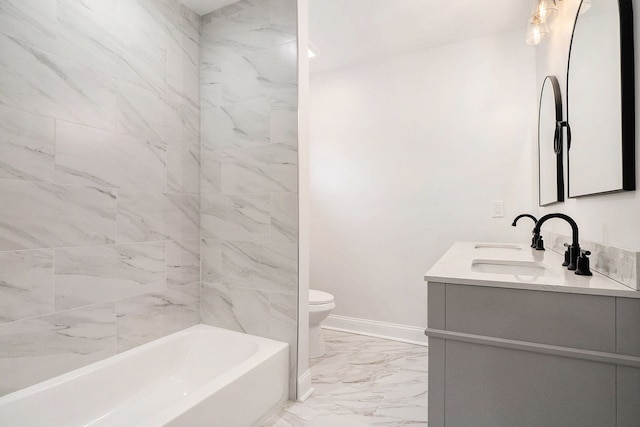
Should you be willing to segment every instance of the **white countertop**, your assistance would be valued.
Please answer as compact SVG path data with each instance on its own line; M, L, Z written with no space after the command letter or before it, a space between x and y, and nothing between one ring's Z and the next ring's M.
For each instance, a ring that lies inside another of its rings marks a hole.
M562 266L563 256L551 250L539 251L531 248L526 244L509 244L482 242L456 242L424 276L426 281L434 282L533 290L636 298L640 298L640 292L611 279L592 270L593 276L580 276ZM514 262L534 262L546 269L548 275L544 276L518 274L492 273L473 271L471 266L475 263L488 263L492 260ZM490 247L502 245L506 247Z

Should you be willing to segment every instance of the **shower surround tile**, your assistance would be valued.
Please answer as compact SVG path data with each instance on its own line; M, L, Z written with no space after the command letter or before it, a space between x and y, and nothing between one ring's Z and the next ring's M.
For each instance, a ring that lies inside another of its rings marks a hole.
M197 196L172 193L154 193L122 190L118 192L118 211L117 215L118 237L118 242L134 242L164 240L169 239L179 241L199 238L199 201Z
M298 261L297 232L297 91L296 2L286 0L242 0L202 17L200 47L201 139L202 143L201 160L201 313L202 321L216 326L256 334L290 343L290 389L293 398L296 385Z
M270 235L270 207L268 194L258 194L256 195L224 196L204 196L201 200L201 238L240 241L269 241Z
M166 241L166 281L168 287L173 287L195 283L200 281L200 240L177 241Z
M171 288L159 293L148 294L116 301L117 327L117 349L119 353L199 323L198 303L199 295L199 282L175 288Z
M203 284L201 291L201 316L203 323L236 331L265 337L270 336L270 309L269 294L258 290L237 288L219 284Z
M84 246L115 243L115 222L116 214L115 193L108 189L93 187L81 187L42 183L0 180L0 198L3 202L3 208L0 212L0 250L10 250L44 248L64 246Z
M297 192L297 151L295 147L279 144L270 144L262 147L254 147L225 151L221 166L222 178L222 194L259 193L284 192Z
M203 151L202 156L200 180L200 188L202 196L206 195L221 194L222 190L222 172L223 152L213 152Z
M199 323L199 197L200 173L199 16L174 0L3 0L0 9L0 197L3 202L0 218L0 393L6 393L114 354L119 336L122 349ZM119 326L116 330L116 300Z
M272 193L270 201L271 221L271 237L273 242L298 242L298 197L297 193Z
M55 309L58 311L160 291L166 288L165 273L165 242L111 245L88 248L60 248L55 250Z
M166 164L167 182L167 188L169 192L194 194L198 194L200 190L200 149L198 144L191 144L187 142L183 146L167 145L166 150L167 166Z
M0 145L2 149L2 155L0 159L0 179L19 179L35 181L53 181L54 172L55 136L55 120L0 106Z
M166 191L166 148L164 143L151 141L58 121L56 129L56 181L62 184L87 185L156 191Z
M57 2L53 1L47 2L43 2L39 0L4 0L0 9L0 33L4 34L33 45L42 46L52 45L56 38L57 16Z
M0 51L4 53L0 59L0 67L3 71L0 75L0 104L32 113L67 121L79 123L107 130L116 130L116 79L106 73L93 69L4 35L0 34Z
M132 83L162 94L166 89L164 70L166 66L166 40L161 28L157 28L155 37L145 37L141 35L142 28L147 28L147 22L143 18L136 21L118 13L118 5L125 2L118 2L112 5L107 2L90 2L74 0L58 0L58 31L56 52L68 58Z
M116 344L115 310L113 303L109 303L0 325L0 396L105 358L115 354Z
M124 81L119 81L117 87L118 92L117 97L117 105L118 127L120 132L139 137L160 141L168 142L165 129L166 123L178 120L168 117L171 113L176 114L170 108L164 95Z
M297 294L298 286L298 249L296 244L286 243L259 243L234 241L222 243L222 279L224 283L232 287L244 288L289 294Z
M223 242L219 240L203 239L201 242L200 252L201 250L201 283L212 284L222 283L222 248Z
M0 323L9 322L25 318L48 314L53 312L53 252L49 250L32 250L28 251L22 251L0 252Z

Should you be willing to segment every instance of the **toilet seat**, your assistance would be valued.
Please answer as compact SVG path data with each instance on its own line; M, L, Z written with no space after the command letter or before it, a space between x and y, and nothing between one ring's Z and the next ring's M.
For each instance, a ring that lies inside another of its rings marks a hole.
M309 305L315 305L328 304L334 302L334 296L326 292L315 290L309 289Z

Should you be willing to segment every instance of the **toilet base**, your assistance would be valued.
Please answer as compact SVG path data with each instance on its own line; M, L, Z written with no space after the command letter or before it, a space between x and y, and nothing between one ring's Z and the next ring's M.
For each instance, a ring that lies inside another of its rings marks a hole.
M309 358L315 358L320 357L326 354L326 349L322 332L321 324L316 325L310 325L309 330Z

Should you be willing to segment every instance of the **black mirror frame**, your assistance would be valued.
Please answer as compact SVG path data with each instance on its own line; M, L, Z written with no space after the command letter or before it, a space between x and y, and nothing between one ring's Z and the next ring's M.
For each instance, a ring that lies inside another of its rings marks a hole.
M563 127L564 123L562 117L562 100L559 82L555 76L546 76L543 82L540 97L538 115L538 175L538 202L539 206L547 206L564 201L564 179L563 156ZM556 157L556 178L557 196L555 201L543 204L541 198L541 152L540 148L542 142L540 136L540 128L542 118L540 114L542 109L543 96L548 82L550 83L554 98L555 106L555 126L553 146Z
M620 60L621 82L621 131L622 171L622 188L601 192L571 195L571 181L567 173L567 186L569 199L601 194L605 194L636 190L635 139L635 81L633 9L632 0L618 0L618 4L620 32ZM566 92L567 100L569 99L569 89L570 81L569 76L571 60L571 48L573 44L573 39L582 4L581 0L575 18L571 36L567 66L567 83ZM570 153L571 145L569 111L569 102L567 101L567 126L568 130L567 147L567 169L570 170Z

